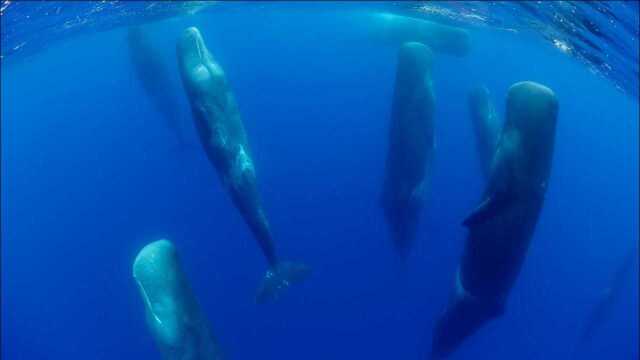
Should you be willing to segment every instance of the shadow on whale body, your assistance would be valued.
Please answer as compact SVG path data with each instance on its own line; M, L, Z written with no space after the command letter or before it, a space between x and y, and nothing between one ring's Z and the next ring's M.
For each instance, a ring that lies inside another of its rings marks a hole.
M198 28L190 27L183 32L177 43L177 57L182 81L192 110L195 126L208 159L216 170L223 185L235 206L239 211L259 245L268 263L269 268L258 291L256 301L260 303L275 300L292 284L304 280L310 273L309 267L303 264L282 261L277 257L271 233L266 215L262 207L257 185L255 170L246 134L235 99L229 87L223 70L208 50Z
M488 321L502 314L508 294L520 271L543 204L552 161L558 105L555 95L550 89L534 82L520 82L511 86L508 93L506 109L506 118L494 156L489 180L479 206L463 223L469 231L456 279L453 296L443 315L437 320L432 345L432 358L445 357L457 348L466 338L474 333Z
M386 12L375 12L366 15L366 18L360 17L355 18L361 21L371 37L382 42L399 46L404 43L414 41L424 44L436 52L457 56L466 56L470 50L470 40L468 32L464 29L437 23L428 20L393 14Z
M180 262L174 246L170 241L162 239L148 244L137 255L133 265L133 276L137 283L145 308L147 326L151 332L165 360L218 360L222 358L216 341L181 268Z
M389 133L389 142L381 200L386 219L389 224L396 249L403 255L407 254L415 237L420 212L423 206L423 199L427 191L435 147L433 112L434 108L434 98L431 80L432 53L428 47L418 42L409 42L402 45L399 51Z

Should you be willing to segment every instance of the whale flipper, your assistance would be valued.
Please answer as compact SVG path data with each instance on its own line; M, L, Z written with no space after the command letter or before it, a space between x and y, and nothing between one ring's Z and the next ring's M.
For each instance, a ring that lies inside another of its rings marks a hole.
M463 222L463 226L470 227L482 223L495 216L508 206L509 204L513 202L514 197L509 195L507 192L502 191L494 194L484 200Z
M491 172L491 168L492 162L498 143L501 127L499 118L491 100L489 91L486 86L479 86L474 88L469 92L468 99L469 110L475 135L476 146L483 174L487 179Z
M293 283L298 283L303 281L309 276L311 271L310 267L302 263L290 262L284 261L286 262L281 262L270 268L266 273L256 295L256 303L263 303L277 300L286 289Z
M520 156L518 148L520 145L520 140L517 135L511 134L502 136L502 142L494 156L492 168L492 173L489 179L488 190L485 194L485 198L471 214L463 221L463 225L467 227L479 224L497 215L511 204L515 202L517 191L510 184L517 180L517 171L514 167L514 163L518 161L516 156Z

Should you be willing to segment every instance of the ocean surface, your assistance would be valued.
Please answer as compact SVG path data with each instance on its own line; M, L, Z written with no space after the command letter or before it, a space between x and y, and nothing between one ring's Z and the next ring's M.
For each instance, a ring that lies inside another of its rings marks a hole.
M145 320L144 306L131 270L135 255L149 242L165 237L175 243L186 276L227 359L427 359L430 352L434 325L448 303L467 232L461 222L477 205L485 185L477 155L467 96L473 87L486 84L501 119L508 87L517 81L532 80L552 88L558 99L559 109L552 169L544 206L518 279L509 295L505 313L467 339L448 359L638 359L639 281L638 273L639 205L638 2L469 2L367 3L135 2L28 2L4 0L0 3L1 39L1 305L2 359L161 359ZM435 53L432 74L435 99L436 150L428 194L410 254L404 261L395 252L380 203L398 47L366 36L360 15L380 10L466 28L471 42L466 57ZM307 281L292 286L277 303L255 304L255 292L268 265L202 149L176 63L176 42L185 27L199 27L207 46L224 71L239 106L254 159L260 193L281 257L305 262L314 270ZM141 24L157 52L156 88L145 87L133 62L126 31ZM608 287L612 295L587 342L580 338Z

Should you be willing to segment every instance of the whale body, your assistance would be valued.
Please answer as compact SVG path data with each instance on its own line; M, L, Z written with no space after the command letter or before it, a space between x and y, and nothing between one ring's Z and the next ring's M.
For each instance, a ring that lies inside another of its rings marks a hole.
M292 262L281 261L276 253L271 232L265 211L262 206L257 184L255 168L245 131L235 98L228 85L224 71L220 65L216 62L206 46L199 30L193 26L185 30L178 41L177 48L177 57L182 81L191 107L196 128L207 157L217 172L225 189L230 196L234 205L238 209L258 243L268 263L269 267L264 277L256 298L259 303L277 299L281 293L293 283L299 282L306 278L310 271L306 265Z
M382 205L389 224L396 249L403 254L407 252L415 236L419 215L423 205L423 199L427 190L435 146L434 122L433 118L434 106L434 97L431 76L432 53L428 47L418 42L407 42L401 47L398 54L398 60L389 131L389 141L382 196Z
M367 18L359 17L355 17L361 22L372 38L382 42L399 46L404 43L409 42L419 42L427 46L436 52L457 56L465 56L469 53L471 41L468 32L464 29L446 25L423 19L410 17L386 12L373 12L375 13L366 14Z
M172 90L179 84L170 78L170 66L163 58L158 50L154 45L145 29L139 26L134 26L127 29L127 40L129 55L136 77L146 93L147 93L153 105L163 117L168 129L175 135L176 139L177 145L181 147L186 147L188 143L183 123L184 115L181 111L177 100L176 93Z
M147 325L165 360L221 360L221 356L217 342L214 337L182 270L175 247L170 241L163 239L147 244L136 256L133 266L133 276L137 284L145 309Z
M462 257L456 276L453 296L444 313L437 321L432 344L432 358L444 357L453 351L469 336L475 332L486 322L503 314L507 296L518 276L543 205L552 163L558 106L555 95L551 89L536 83L527 81L514 84L508 91L505 122L494 154L490 177L479 205L463 222L469 231Z

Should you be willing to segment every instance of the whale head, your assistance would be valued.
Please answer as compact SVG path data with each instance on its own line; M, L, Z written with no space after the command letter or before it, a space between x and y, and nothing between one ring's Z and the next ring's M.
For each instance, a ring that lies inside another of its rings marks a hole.
M180 317L182 313L181 307L183 303L182 276L175 248L171 242L163 239L146 245L137 255L133 265L133 276L137 283L145 308L149 327L161 347L168 349L175 349L180 347L183 342L184 331L181 325L182 321Z
M513 84L508 91L505 124L503 134L514 135L518 139L520 155L516 162L527 182L544 189L550 173L555 137L558 109L558 101L553 91L546 86L530 81L524 81Z
M179 359L184 360L207 359L215 360L222 357L216 340L209 329L208 324L191 290L185 275L182 270L177 251L171 242L163 239L148 244L137 255L133 265L133 276L136 282L145 307L146 318L148 327L162 354L164 359Z
M543 85L530 81L522 81L512 85L508 91L507 100L507 125L518 130L528 140L532 140L532 145L538 143L539 140L545 140L552 141L556 126L558 107L558 102L554 93L551 89Z
M208 95L220 93L220 89L224 86L225 79L223 70L214 60L207 48L200 32L196 27L190 27L184 30L177 43L177 56L181 75L187 91L195 95L204 93Z

